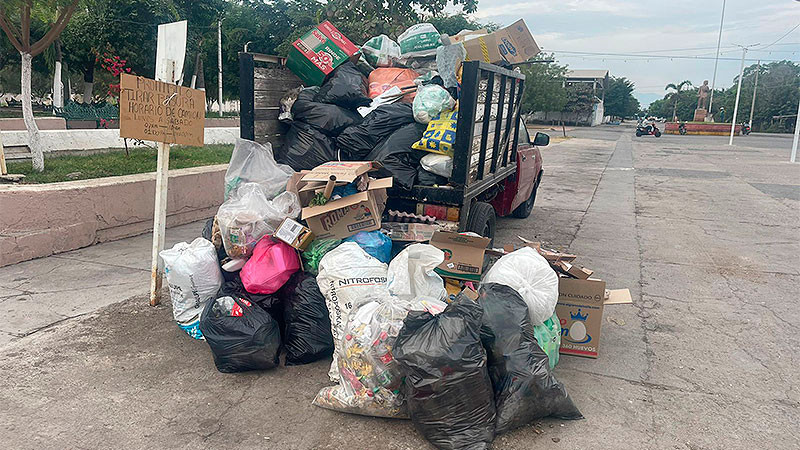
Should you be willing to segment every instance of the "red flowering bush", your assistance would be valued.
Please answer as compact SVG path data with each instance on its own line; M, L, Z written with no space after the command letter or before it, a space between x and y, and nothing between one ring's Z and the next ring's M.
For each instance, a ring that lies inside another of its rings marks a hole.
M113 77L118 78L122 73L126 73L130 74L133 73L131 68L127 66L127 60L122 59L118 56L112 56L107 53L104 53L102 58L97 58L100 63L102 68L110 73ZM109 83L108 91L108 95L115 98L118 98L120 94L120 82L115 83Z

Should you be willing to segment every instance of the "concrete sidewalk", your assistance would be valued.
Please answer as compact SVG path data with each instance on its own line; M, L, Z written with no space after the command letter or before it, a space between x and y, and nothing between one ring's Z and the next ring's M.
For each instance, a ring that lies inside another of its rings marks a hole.
M48 328L55 324L93 312L103 307L149 291L152 234L145 234L0 268L0 316L5 317L0 326L0 347L10 342ZM201 235L204 220L168 229L166 235L166 249L180 241L190 241ZM169 304L169 297L162 299Z

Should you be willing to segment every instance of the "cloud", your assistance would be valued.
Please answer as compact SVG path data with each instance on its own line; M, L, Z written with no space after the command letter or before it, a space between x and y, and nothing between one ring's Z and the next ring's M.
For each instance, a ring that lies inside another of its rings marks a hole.
M479 19L489 19L508 15L512 12L517 15L537 14L541 15L552 14L597 13L601 13L621 17L641 17L647 15L640 3L626 0L597 0L593 1L579 0L537 0L533 1L513 2L495 6L480 7L474 16ZM493 4L499 2L491 2L485 1L480 4Z

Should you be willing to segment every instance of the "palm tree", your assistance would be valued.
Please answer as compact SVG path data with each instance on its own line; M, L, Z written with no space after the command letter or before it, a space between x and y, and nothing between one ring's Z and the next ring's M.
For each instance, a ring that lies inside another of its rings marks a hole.
M665 90L673 89L675 91L670 94L674 99L673 116L673 121L677 121L676 111L679 94L683 89L686 86L692 87L692 83L688 80L685 80L677 84L671 83L665 86Z

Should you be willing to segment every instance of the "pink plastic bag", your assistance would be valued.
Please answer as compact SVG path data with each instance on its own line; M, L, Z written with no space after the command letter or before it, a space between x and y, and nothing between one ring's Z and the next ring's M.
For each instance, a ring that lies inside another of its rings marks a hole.
M242 283L247 291L254 294L273 294L281 288L294 272L298 271L300 267L299 258L294 248L282 242L275 242L268 235L258 242L253 251L253 255L245 264L241 270L240 275Z

